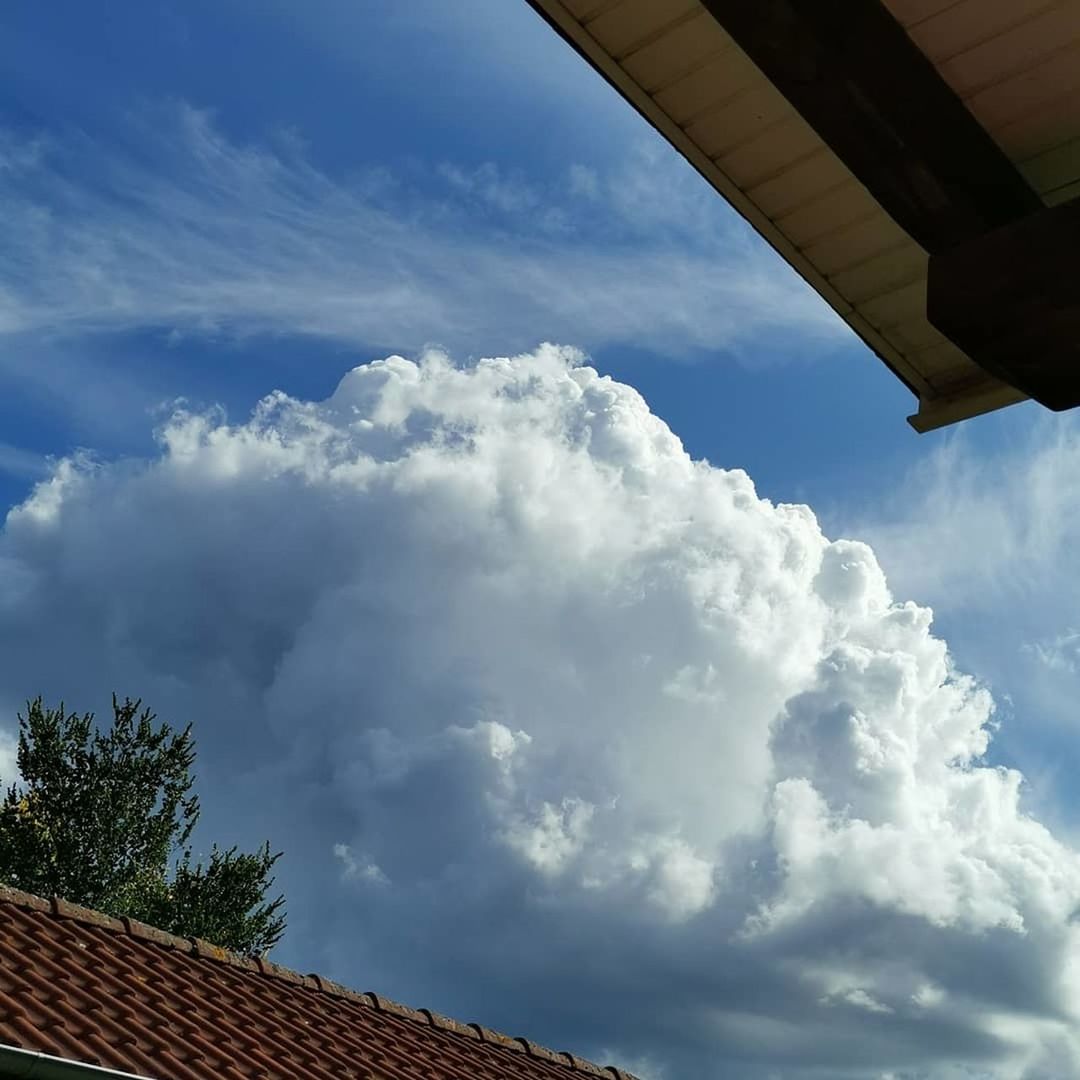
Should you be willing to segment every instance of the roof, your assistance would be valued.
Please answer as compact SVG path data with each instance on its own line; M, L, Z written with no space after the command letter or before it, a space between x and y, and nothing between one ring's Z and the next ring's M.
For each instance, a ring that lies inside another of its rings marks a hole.
M315 975L302 975L264 960L244 958L197 939L178 938L129 919L115 919L58 899L45 900L0 885L0 1043L164 1080L235 1080L258 1077L264 1080L517 1080L634 1080L616 1067L601 1068L567 1053L553 1052L521 1038L511 1038L476 1024L462 1024L425 1009L416 1010L370 993L357 993Z
M1013 339L1004 357L993 346L1009 335L998 330L983 341L950 318L928 317L928 290L935 290L932 262L1011 223L1033 219L1080 196L1080 0L756 0L528 0L559 33L628 99L811 285L920 400L912 425L923 431L1034 396L1054 409L1080 402L1080 379L1064 399L1021 368L1035 343ZM1044 355L1074 363L1080 318L1080 268L1075 265L1077 214L1068 220L1067 301L1071 309L1059 342L1038 341ZM1000 253L1002 272L1016 273L1047 260L1030 246L1018 260L1016 244ZM1049 315L1033 303L1014 317L1026 323L1061 324L1060 303ZM986 257L981 250L961 265L967 281ZM998 292L984 291L982 309L1002 313ZM1045 233L1063 233L1060 215Z

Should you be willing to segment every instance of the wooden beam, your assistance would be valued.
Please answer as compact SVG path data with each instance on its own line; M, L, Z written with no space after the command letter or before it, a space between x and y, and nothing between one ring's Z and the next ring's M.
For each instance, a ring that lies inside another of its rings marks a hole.
M962 348L977 364L1051 409L1059 411L1080 405L1080 199L1053 207L979 237L948 252L930 257L928 272L927 314L930 322Z
M879 0L701 0L711 14L896 221L932 255L1039 209L1042 201Z
M909 425L916 431L921 434L1022 402L1027 399L1025 394L987 374L983 374L964 387L930 397L920 398L918 411L907 418Z

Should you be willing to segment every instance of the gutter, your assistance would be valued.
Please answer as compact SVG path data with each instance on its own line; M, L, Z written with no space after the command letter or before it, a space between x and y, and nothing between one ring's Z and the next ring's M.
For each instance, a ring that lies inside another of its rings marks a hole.
M0 1044L0 1077L4 1080L89 1080L149 1080L149 1078L90 1064L69 1060L30 1050Z

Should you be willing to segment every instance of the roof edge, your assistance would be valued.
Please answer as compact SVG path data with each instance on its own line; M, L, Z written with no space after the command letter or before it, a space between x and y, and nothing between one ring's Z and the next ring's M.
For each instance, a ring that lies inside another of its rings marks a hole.
M47 899L0 883L0 903L33 910L55 918L71 921L185 953L197 958L235 967L342 999L414 1022L565 1066L584 1074L615 1080L639 1080L634 1075L613 1065L601 1066L566 1051L555 1051L522 1037L512 1037L475 1023L463 1023L428 1009L415 1009L373 992L358 992L316 974L303 974L260 957L250 957L228 950L199 938L174 935L128 917L116 918L55 896Z
M10 1045L0 1043L0 1073L11 1080L82 1080L150 1080L146 1077Z
M907 418L909 425L920 434L927 433L963 420L970 419L1029 399L1024 392L990 376L966 384L960 388L931 397L920 398L918 411Z
M659 134L747 223L757 234L858 336L916 398L933 396L933 388L928 380L858 311L784 234L750 196L730 178L716 162L707 157L628 73L612 59L561 0L525 0L532 10ZM863 183L851 174L856 183Z

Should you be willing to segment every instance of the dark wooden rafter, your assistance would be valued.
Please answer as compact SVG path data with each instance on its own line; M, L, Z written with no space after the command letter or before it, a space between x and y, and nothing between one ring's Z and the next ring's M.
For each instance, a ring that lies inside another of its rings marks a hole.
M933 255L1041 209L1042 201L879 0L701 0L712 15L902 228Z
M701 4L900 227L929 254L926 319L958 346L982 373L940 388L914 385L864 332L863 338L920 398L919 414L909 419L917 430L926 430L1028 397L1056 410L1080 406L1080 247L1080 200L1050 209L880 0L700 0ZM556 0L526 0L654 124L658 120L618 78L614 65L600 62L588 45L588 21L581 39L571 32Z
M1062 410L1080 405L1080 199L1052 208L1045 208L1030 217L1002 227L929 260L927 311L928 319L987 370L1051 409Z

